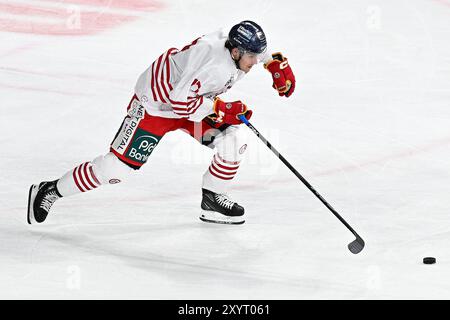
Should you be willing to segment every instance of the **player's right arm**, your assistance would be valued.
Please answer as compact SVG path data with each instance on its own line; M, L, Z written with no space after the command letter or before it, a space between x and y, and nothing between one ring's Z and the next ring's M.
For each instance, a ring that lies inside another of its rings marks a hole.
M210 70L206 68L198 70L185 70L182 76L177 83L173 86L173 90L169 94L170 102L175 113L180 116L189 118L197 112L200 108L205 109L209 109L212 113L213 105L213 101L203 96L206 93L215 88L215 79L211 77L211 74L215 74L214 70Z

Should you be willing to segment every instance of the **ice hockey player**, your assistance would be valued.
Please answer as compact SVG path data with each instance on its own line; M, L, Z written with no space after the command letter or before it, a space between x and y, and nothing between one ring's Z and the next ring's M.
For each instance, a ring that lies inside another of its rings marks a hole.
M247 147L238 116L243 115L249 120L252 113L242 101L224 102L218 96L228 90L257 64L261 62L272 75L273 86L280 96L290 97L295 88L295 78L286 58L280 53L268 54L267 49L266 37L261 27L254 22L246 20L235 25L229 30L222 30L200 37L180 50L171 48L156 59L138 78L134 94L127 108L127 113L111 144L109 152L94 159L80 164L57 180L40 182L31 186L29 191L27 219L29 224L41 223L45 221L52 206L57 199L92 190L104 185L122 182L132 170L138 170L145 162L165 134L171 131L181 129L206 146L216 150L211 163L203 176L200 220L207 222L230 224L244 224L244 208L230 198L227 192L237 172L244 152Z

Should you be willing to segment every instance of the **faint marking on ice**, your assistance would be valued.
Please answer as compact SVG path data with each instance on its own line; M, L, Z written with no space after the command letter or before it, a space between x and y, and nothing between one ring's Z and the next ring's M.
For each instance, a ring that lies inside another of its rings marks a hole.
M357 170L372 165L383 164L389 161L394 160L415 156L450 144L450 137L446 137L429 143L421 146L418 146L412 149L402 151L392 154L358 163L330 169L318 172L313 174L313 176L325 176L340 172L345 172Z
M366 273L367 275L366 286L369 290L374 291L379 291L382 289L381 280L381 272L380 267L376 265L373 265L368 267Z
M98 81L101 82L114 83L118 85L123 86L123 79L118 79L120 78L115 79L108 77L104 77L92 75L84 74L80 74L60 73L62 72L54 73L36 70L31 70L14 67L0 66L0 70L3 70L7 72L22 73L36 75L41 76L41 75L55 78L60 79L73 78L78 79Z
M15 89L23 91L34 91L43 92L54 93L63 95L76 96L92 96L92 94L88 94L85 92L71 92L63 90L52 89L29 86L16 85L6 84L0 83L0 87L11 89Z
M125 224L129 232L159 228L173 231L176 226L186 229L187 225L154 226L147 223L112 223L100 224L76 224L59 226L58 231L42 230L38 232L33 231L34 234L42 234L31 255L31 264L46 261L45 251L38 253L38 243L44 247L51 245L56 247L60 244L87 251L95 255L101 255L106 254L113 257L125 259L132 265L147 272L152 272L175 275L181 272L189 272L192 276L199 275L213 277L229 277L243 281L259 281L263 280L267 282L283 284L292 288L299 287L313 290L317 287L327 286L338 289L343 287L351 291L358 291L360 287L334 279L330 280L298 274L298 269L294 274L288 270L276 270L261 268L250 270L232 265L211 263L210 258L193 257L188 254L180 255L162 254L156 251L152 252L148 248L134 245L130 247L133 238L118 238L118 242L90 237L90 235L98 235L97 227L104 226L103 235L112 226L119 226L120 230L111 229L114 235L118 233L123 234L122 228ZM81 275L81 270L75 265L69 270L71 275L77 276ZM254 253L254 248L246 252L241 249L239 253L248 258L248 252ZM71 282L71 289L80 289L72 286L76 283ZM210 227L210 225L202 224L201 227ZM57 255L62 251L54 251ZM96 230L90 231L90 226ZM82 280L75 277L75 281ZM46 241L45 245L39 243Z
M14 56L18 54L34 48L40 44L37 42L33 42L35 43L31 43L23 45L7 50L6 52L0 53L0 57L3 58L9 57L10 56Z
M0 70L7 72L29 74L27 75L45 76L58 79L81 79L89 81L107 83L111 86L112 85L122 86L122 80L118 79L104 78L92 75L83 74L53 73L44 71L36 70L30 70L19 68L14 67L0 66ZM53 88L42 87L32 86L20 84L20 85L0 83L0 88L13 89L23 91L35 91L40 92L53 93L68 96L92 96L94 95L87 92L82 92L62 90Z
M68 276L66 280L66 285L67 289L72 290L80 290L81 286L81 268L77 265L72 265L67 267L67 272Z
M310 174L309 177L313 177L328 176L344 172L356 171L372 165L382 165L389 161L411 157L431 151L445 146L450 144L450 137L447 137L436 140L424 145L415 147L411 149L399 151L399 152L387 155L362 162L360 162L353 164L327 169ZM241 190L254 189L255 184L241 184L232 187L232 189ZM290 177L283 178L270 180L270 184L277 183L285 183L292 178ZM295 167L296 167L296 163L290 162ZM279 161L275 157L273 161ZM257 183L259 187L261 187L260 183ZM272 185L268 186L269 189ZM304 177L308 180L308 177Z

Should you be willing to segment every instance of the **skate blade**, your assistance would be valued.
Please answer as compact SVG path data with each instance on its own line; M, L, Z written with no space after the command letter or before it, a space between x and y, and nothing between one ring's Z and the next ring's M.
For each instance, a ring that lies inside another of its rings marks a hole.
M31 185L30 189L29 190L28 205L27 216L27 220L28 224L36 224L37 222L34 217L34 214L33 205L38 189L38 185Z
M245 221L242 216L226 216L216 212L203 210L199 218L200 218L201 221L209 223L224 224L229 224L236 225L243 224Z

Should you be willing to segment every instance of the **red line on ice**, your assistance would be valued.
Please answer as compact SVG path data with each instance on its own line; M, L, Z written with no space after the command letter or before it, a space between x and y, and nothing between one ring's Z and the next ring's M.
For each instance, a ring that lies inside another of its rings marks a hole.
M441 4L445 6L450 7L450 2L446 0L431 0L433 1Z
M0 12L5 12L11 14L26 16L30 15L33 16L47 16L60 17L64 18L69 15L64 8L56 9L58 8L52 8L37 6L36 5L31 7L30 5L17 4L7 3L9 4L0 3Z
M10 32L47 35L86 35L93 34L116 27L128 22L138 19L139 17L126 12L121 13L120 9L137 12L136 13L161 10L163 6L159 1L153 0L130 0L126 1L112 0L72 0L68 1L56 0L43 1L36 5L8 4L0 3L0 11L11 15L7 17L0 18L0 31L6 31ZM80 7L78 12L71 12L66 10L72 5L78 5L84 5L83 4L97 7L88 9ZM42 18L49 17L60 20L58 21L33 21L32 17L37 17ZM59 8L46 7L44 2L67 5ZM119 10L118 13L114 13L106 12L108 8ZM79 26L74 25L73 21L79 19ZM30 20L26 21L29 16Z
M82 4L94 6L101 6L105 8L118 8L130 10L143 11L155 11L163 8L164 6L161 2L154 0L65 0L43 0L49 2L54 2L63 3L68 5L75 4Z

